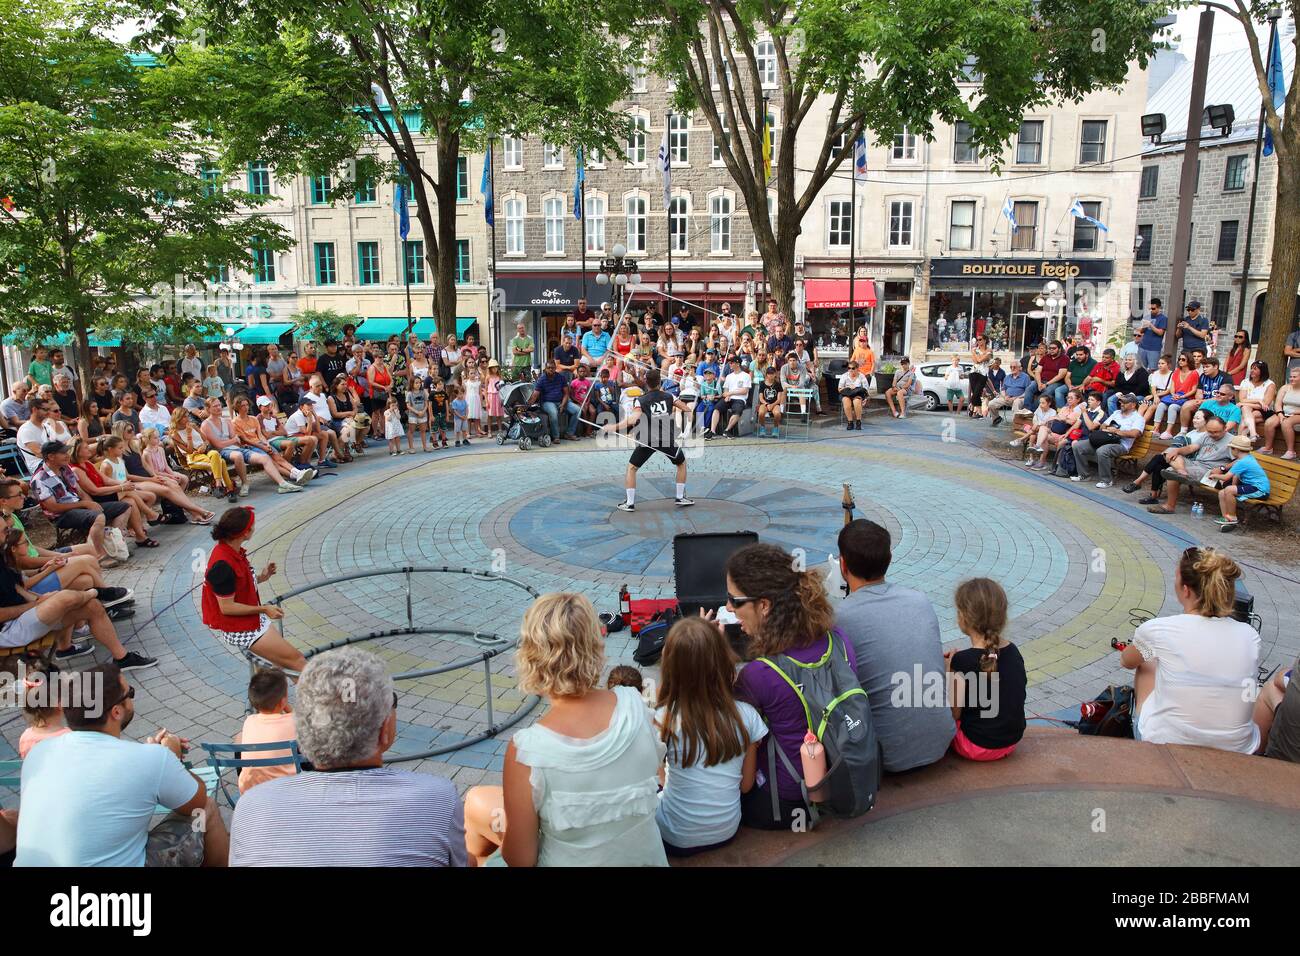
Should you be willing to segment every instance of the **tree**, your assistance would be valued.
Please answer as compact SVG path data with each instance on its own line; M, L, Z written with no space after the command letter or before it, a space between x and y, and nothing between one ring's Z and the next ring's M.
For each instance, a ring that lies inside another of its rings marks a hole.
M206 55L222 55L232 65L246 62L250 53L272 69L272 83L310 94L322 112L303 117L276 117L252 99L222 110L222 116L245 127L265 122L265 135L241 144L231 155L276 157L303 166L305 156L321 166L322 155L301 149L318 132L361 118L368 131L391 149L396 159L385 175L409 183L434 283L434 310L440 333L454 332L458 158L466 151L482 150L494 134L544 132L556 142L617 151L622 122L610 108L628 87L626 66L639 54L635 45L625 49L606 29L604 24L631 18L631 0L400 0L381 4L372 0L182 0L183 8L160 0L149 42L175 41L203 31ZM196 60L201 54L171 42L164 55ZM420 134L434 139L432 162L420 154Z
M1280 109L1275 107L1268 86L1269 51L1264 50L1255 25L1266 23L1269 9L1281 4L1232 0L1231 4L1210 2L1205 5L1226 13L1241 25L1246 34L1256 80L1261 91L1265 123L1273 141L1277 166L1272 254L1269 277L1269 293L1266 297L1256 357L1267 362L1270 368L1285 370L1289 361L1284 351L1288 334L1296 328L1296 290L1300 288L1300 100L1293 77ZM1285 8L1291 18L1300 18L1300 0L1289 0ZM1300 43L1300 35L1281 42ZM1241 295L1246 295L1246 282L1243 276Z
M205 281L214 264L251 263L255 244L274 252L289 247L289 239L277 225L258 214L235 216L240 207L258 201L244 193L213 191L201 173L201 159L212 144L167 91L176 86L165 67L129 57L126 47L106 37L121 21L110 6L29 0L0 0L0 176L0 289L4 289L3 327L32 340L71 332L84 360L77 362L87 389L89 330L118 330L126 339L143 340L216 329L203 315ZM186 300L197 289L199 305Z
M644 13L642 25L656 40L655 70L677 81L676 108L700 112L708 123L724 163L744 200L775 300L788 316L793 310L795 249L803 218L824 186L852 153L853 142L867 131L887 143L905 128L930 140L936 123L969 122L973 145L994 157L1019 129L1024 113L1043 104L1076 100L1096 89L1122 84L1134 59L1143 67L1154 50L1155 21L1170 5L1139 0L910 0L906 3L877 0L667 0ZM780 131L770 176L765 168L763 142L767 115L774 115ZM808 169L795 166L795 143L814 145L817 156ZM818 103L826 107L825 124L807 122ZM769 216L767 194L776 189L775 218ZM979 81L973 97L970 80Z
M325 310L302 310L291 316L290 320L298 326L302 333L301 337L314 341L321 342L331 340L341 340L343 326L347 324L359 325L362 321L362 317L354 314L340 314L330 308Z

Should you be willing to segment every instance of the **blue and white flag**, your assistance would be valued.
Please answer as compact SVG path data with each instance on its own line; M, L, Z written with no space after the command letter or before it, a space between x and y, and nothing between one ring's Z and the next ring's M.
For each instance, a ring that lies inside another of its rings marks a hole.
M1267 74L1267 84L1274 109L1280 114L1286 98L1285 81L1279 40L1275 30L1270 53ZM1274 144L1271 130L1266 124L1262 156L1271 156L1274 150Z
M399 225L399 232L402 239L406 240L408 236L410 223L409 216L409 210L406 192L406 186L404 182L399 180L396 185L394 196L394 209L398 213Z
M1097 219L1086 214L1081 202L1076 198L1069 210L1070 214L1076 218L1084 220L1104 232L1108 232L1107 226Z
M671 197L671 156L669 144L669 132L666 118L666 125L658 152L658 165L662 183L665 209L669 206Z
M582 185L585 179L585 162L583 150L580 146L577 151L577 173L573 193L573 217L580 222L583 218L582 201Z
M490 174L493 159L491 143L489 143L486 153L481 182L480 191L484 201L485 208L484 213L485 221L488 226L494 226L494 199Z
M865 181L867 177L867 150L866 141L864 136L860 136L855 140L854 147L854 164L853 179L861 181Z
M1011 233L1018 231L1018 225L1015 216L1013 203L1008 195L1005 199L1002 209L1002 214L1010 224Z

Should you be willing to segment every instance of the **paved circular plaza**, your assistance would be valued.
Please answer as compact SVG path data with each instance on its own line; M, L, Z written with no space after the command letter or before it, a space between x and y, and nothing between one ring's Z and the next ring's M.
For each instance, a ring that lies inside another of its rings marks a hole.
M861 434L815 429L811 441L750 439L712 442L691 460L687 492L698 503L691 509L673 507L673 469L661 458L642 468L636 513L619 512L627 451L599 449L590 441L530 452L484 443L467 450L389 458L381 449L292 496L271 496L267 481L255 480L258 524L253 563L277 562L279 574L262 589L267 596L320 581L326 585L286 601L285 631L304 648L404 626L461 629L472 633L388 636L368 642L397 672L428 669L481 654L495 636L514 639L529 595L508 583L464 574L422 572L411 575L408 607L406 574L335 580L359 572L411 566L497 572L542 592L564 589L586 593L601 610L614 610L623 583L638 597L673 596L672 535L683 532L750 530L788 549L803 548L810 567L835 554L843 482L852 484L858 512L889 527L896 548L890 579L928 593L938 610L946 642L966 641L955 626L951 597L957 582L977 574L1002 581L1013 603L1010 636L1021 647L1030 670L1030 709L1042 715L1076 705L1112 681L1125 679L1109 640L1131 635L1133 618L1177 611L1171 592L1172 568L1181 550L1203 537L1246 563L1245 580L1263 620L1264 665L1294 661L1300 641L1292 622L1300 618L1296 565L1282 565L1248 533L1222 537L1207 519L1154 519L1121 493L1047 479L1005 459L980 425L949 427L936 415L910 422L872 421ZM211 542L204 528L167 528L162 550L139 553L113 580L137 588L137 616L121 628L126 643L161 658L160 667L135 674L141 720L197 740L230 740L244 711L247 664L202 627L197 591ZM488 698L482 664L402 682L397 753L412 754L452 744L484 731ZM409 764L468 785L497 778L509 731L445 756ZM491 704L497 722L523 705L507 652L491 660ZM625 630L608 638L609 662L631 661L632 642ZM4 716L2 751L12 748L23 726L13 712Z

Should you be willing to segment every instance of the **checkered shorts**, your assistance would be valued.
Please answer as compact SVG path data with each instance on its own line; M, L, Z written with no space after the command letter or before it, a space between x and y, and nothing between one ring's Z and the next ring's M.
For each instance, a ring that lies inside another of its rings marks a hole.
M240 632L229 632L218 630L214 632L237 650L243 651L248 649L267 632L270 626L270 619L264 614L260 614L257 628L252 630Z

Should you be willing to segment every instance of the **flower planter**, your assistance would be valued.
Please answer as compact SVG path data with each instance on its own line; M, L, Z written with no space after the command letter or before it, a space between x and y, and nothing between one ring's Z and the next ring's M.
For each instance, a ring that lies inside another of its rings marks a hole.
M874 375L875 382L878 392L882 394L894 385L893 384L896 372L882 372L876 371Z

